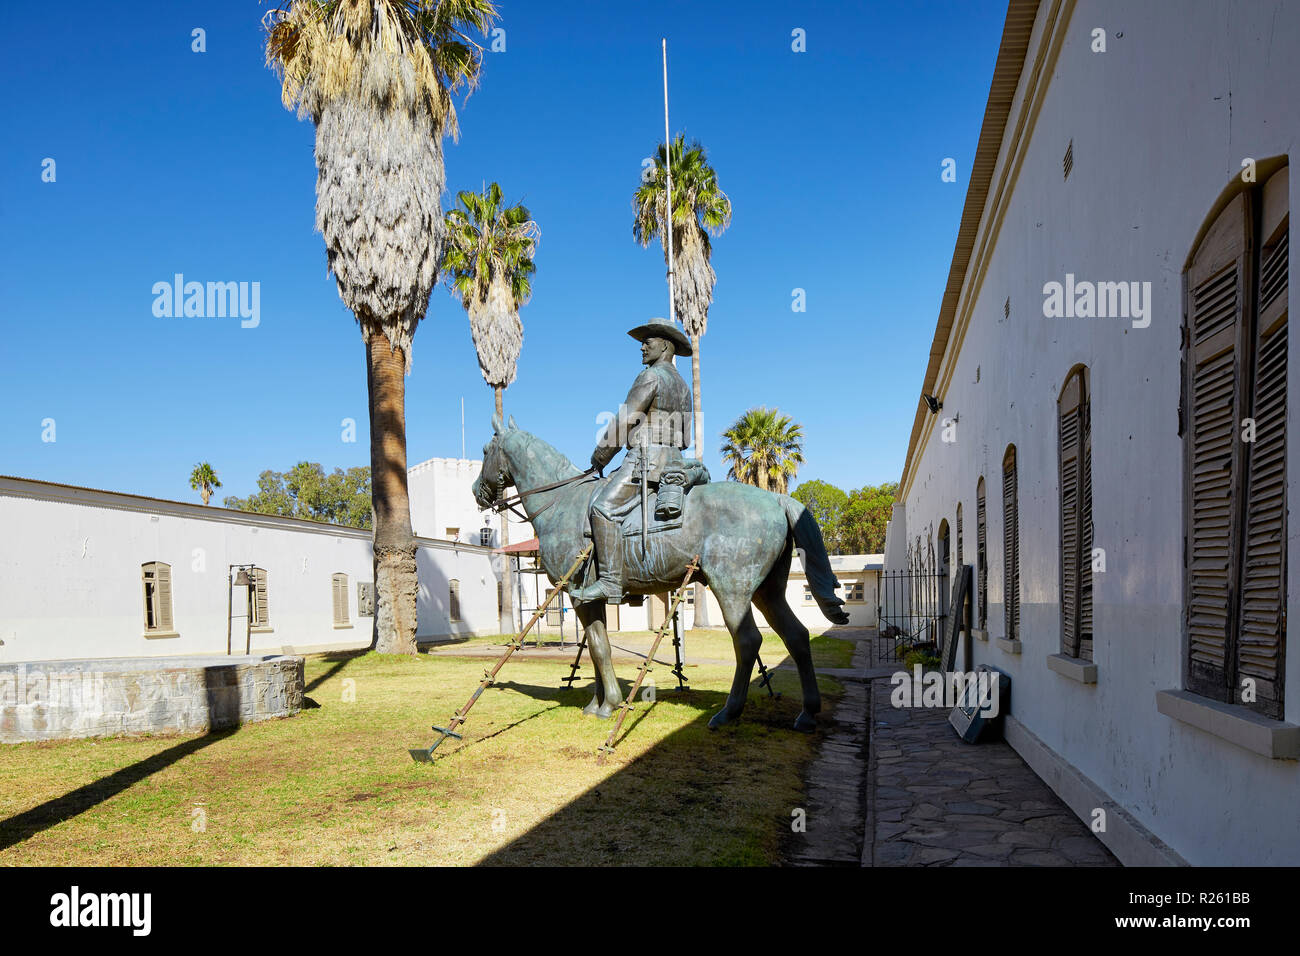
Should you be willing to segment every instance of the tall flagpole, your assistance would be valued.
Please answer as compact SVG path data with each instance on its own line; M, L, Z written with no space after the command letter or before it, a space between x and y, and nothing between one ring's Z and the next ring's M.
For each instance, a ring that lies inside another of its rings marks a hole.
M672 230L672 209L671 140L669 128L668 93L666 50L666 37L661 40L662 48L665 136L666 159L665 164L667 181L665 234L668 259L669 313L670 321L675 322L674 279L674 256Z

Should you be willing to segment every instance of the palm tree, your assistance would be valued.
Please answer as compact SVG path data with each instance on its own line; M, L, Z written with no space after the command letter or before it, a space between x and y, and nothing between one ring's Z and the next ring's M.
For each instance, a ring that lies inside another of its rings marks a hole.
M190 484L192 489L199 491L205 506L209 503L213 490L222 486L216 472L208 462L196 464L190 478Z
M459 206L445 214L447 241L442 267L450 287L458 294L469 316L472 336L483 377L494 390L496 415L503 416L503 390L514 381L524 333L518 310L531 297L531 276L537 271L533 259L541 233L525 205L504 206L502 189L495 181L478 193L466 191L458 193Z
M710 263L711 247L709 232L719 236L731 222L731 201L718 187L716 172L708 163L706 150L697 140L688 147L679 133L673 142L671 164L674 267L673 302L675 312L692 344L692 373L694 441L697 456L702 458L703 441L700 378L700 338L705 334L716 276ZM657 237L664 241L664 255L667 262L667 248L663 227L665 215L666 163L665 146L660 144L654 158L654 165L645 169L642 183L634 195L633 236L645 248Z
M761 407L748 410L722 435L725 441L721 451L724 460L729 466L728 478L784 495L804 458L802 454L802 427L777 410Z
M280 76L284 106L313 121L316 133L316 227L322 234L341 300L356 316L366 348L369 396L376 603L372 646L384 653L415 653L417 573L407 485L404 376L409 371L413 333L426 312L445 238L440 199L445 183L441 137L458 132L451 94L463 86L470 92L479 78L483 50L465 31L487 32L498 16L493 0L292 0L266 14L266 61Z
M478 193L463 191L458 194L459 206L446 213L447 244L442 267L451 288L458 294L469 316L472 336L484 380L494 391L496 416L503 419L503 391L515 378L524 333L518 310L531 297L531 277L536 270L533 258L540 238L540 230L523 204L505 207L501 187L495 181ZM509 556L504 556L501 613L505 621L504 630L514 629L513 580ZM508 515L502 511L502 547L509 544Z

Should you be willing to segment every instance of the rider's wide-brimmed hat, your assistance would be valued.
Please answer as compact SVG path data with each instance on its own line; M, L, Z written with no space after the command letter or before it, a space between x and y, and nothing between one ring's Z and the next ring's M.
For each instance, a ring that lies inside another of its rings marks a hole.
M673 342L676 354L682 356L691 356L693 352L690 341L683 331L676 325L667 319L660 317L650 319L647 323L631 329L628 334L639 341L644 342L647 338L656 337L667 339Z

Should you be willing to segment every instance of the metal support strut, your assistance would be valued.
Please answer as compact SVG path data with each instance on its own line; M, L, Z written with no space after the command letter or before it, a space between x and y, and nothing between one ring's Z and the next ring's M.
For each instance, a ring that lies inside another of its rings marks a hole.
M586 561L592 550L593 545L588 545L577 557L571 566L557 583L553 591L535 612L519 633L507 644L506 649L491 670L486 671L482 680L465 705L454 714L446 727L435 725L431 728L441 735L427 750L415 749L409 751L413 759L419 762L431 762L433 753L447 737L464 738L455 730L466 722L468 713L486 688L495 683L496 676L515 651L523 647L523 638L535 625L547 609L553 599L563 591L565 585Z
M671 605L639 670L630 692L619 706L619 714L616 722L604 744L598 750L598 762L604 762L606 756L614 752L614 743L627 715L634 707L634 702L657 651L669 628L673 627L673 619L689 585L699 566L700 556L696 554L687 567L682 583L676 591Z

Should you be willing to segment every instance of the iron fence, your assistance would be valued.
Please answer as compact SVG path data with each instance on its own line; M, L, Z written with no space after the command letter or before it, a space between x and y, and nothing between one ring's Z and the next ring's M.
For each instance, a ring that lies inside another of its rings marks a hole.
M902 570L894 571L885 570L880 576L879 637L882 645L878 648L877 659L883 661L901 661L909 651L918 650L937 656L942 644L948 609L949 580L943 572Z

